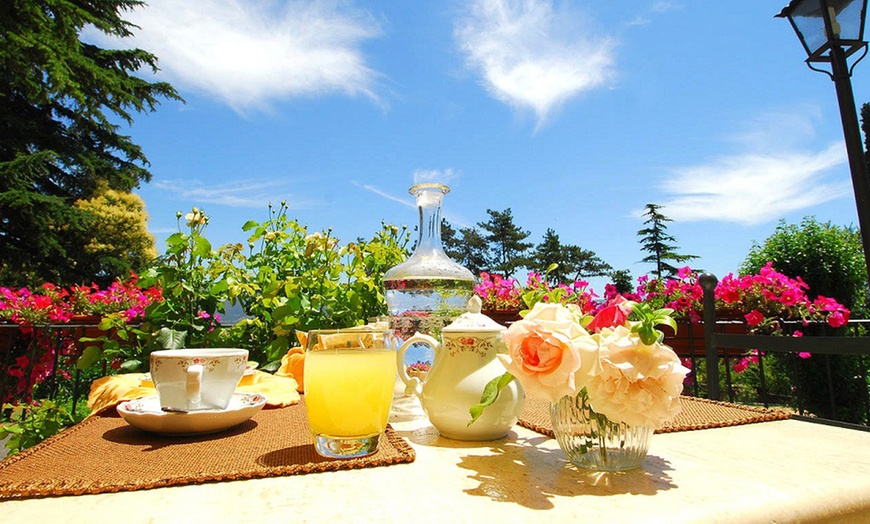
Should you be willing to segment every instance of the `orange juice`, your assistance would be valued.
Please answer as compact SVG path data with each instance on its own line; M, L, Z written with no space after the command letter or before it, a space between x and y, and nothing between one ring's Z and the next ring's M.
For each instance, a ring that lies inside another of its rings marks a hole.
M311 351L306 355L305 370L305 400L310 428L314 434L341 437L353 437L374 435L384 431L389 417L396 371L396 351L386 350L333 350Z

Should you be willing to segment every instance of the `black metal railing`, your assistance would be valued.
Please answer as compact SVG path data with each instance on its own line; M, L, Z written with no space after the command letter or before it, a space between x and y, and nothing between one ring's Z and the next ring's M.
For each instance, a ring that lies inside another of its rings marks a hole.
M777 405L785 404L795 409L797 417L824 423L870 430L870 394L867 377L867 368L870 361L870 336L863 336L865 321L852 321L847 327L838 329L836 334L827 334L825 329L818 329L818 334L799 337L724 333L717 328L714 293L717 282L716 276L705 274L698 279L703 290L706 396L711 399L723 400L723 382L727 400L734 401L736 396L731 371L733 360L750 354L758 370L757 402L768 407L774 399ZM786 399L771 395L765 365L787 370L790 382L784 390L792 398ZM720 373L720 365L724 371L724 381Z
M105 368L83 372L77 368L76 363L86 345L79 340L86 336L100 336L96 324L54 324L30 326L21 326L11 323L0 324L0 401L4 404L25 405L42 400L62 401L69 404L70 412L75 413L80 403L87 395L89 388L89 376L106 372ZM0 410L0 420L5 420L8 410Z

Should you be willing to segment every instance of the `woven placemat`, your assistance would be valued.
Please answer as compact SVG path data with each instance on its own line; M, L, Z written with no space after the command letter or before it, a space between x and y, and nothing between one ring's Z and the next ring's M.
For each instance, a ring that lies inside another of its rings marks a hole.
M389 428L376 453L370 456L356 459L327 459L316 454L310 437L304 402L281 409L265 409L243 424L222 432L202 436L170 437L150 434L131 427L111 409L74 426L34 447L12 456L0 463L0 500L9 499L129 491L179 485L362 468L412 462L416 456L410 445Z
M779 420L790 418L791 414L783 410L739 405L693 397L680 397L682 409L679 415L674 419L655 431L655 433L663 433L705 429ZM525 401L525 407L518 424L539 433L553 437L553 432L549 414L550 403L536 398L527 397Z

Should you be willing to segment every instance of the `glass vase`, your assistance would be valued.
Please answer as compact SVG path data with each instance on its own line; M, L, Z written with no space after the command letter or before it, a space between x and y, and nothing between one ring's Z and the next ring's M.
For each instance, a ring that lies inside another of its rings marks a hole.
M653 429L612 422L605 416L594 411L588 401L588 397L584 391L574 396L565 396L550 406L550 416L556 440L571 462L579 467L599 471L623 471L639 467L647 454Z

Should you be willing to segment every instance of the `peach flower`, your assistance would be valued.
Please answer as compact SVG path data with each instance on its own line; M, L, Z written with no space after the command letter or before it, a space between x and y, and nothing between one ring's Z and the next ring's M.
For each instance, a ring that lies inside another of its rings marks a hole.
M537 303L531 311L521 320L512 324L501 336L508 348L508 354L499 356L506 368L520 383L527 394L555 402L563 396L576 394L586 383L597 368L597 344L590 334L582 328L568 308L559 304Z
M658 342L651 345L644 344L638 335L632 332L624 325L612 329L605 328L596 336L599 342L601 370L586 385L592 410L604 415L613 422L624 422L630 425L658 429L665 422L674 418L681 410L679 398L683 388L683 380L689 370L683 366L671 348Z

